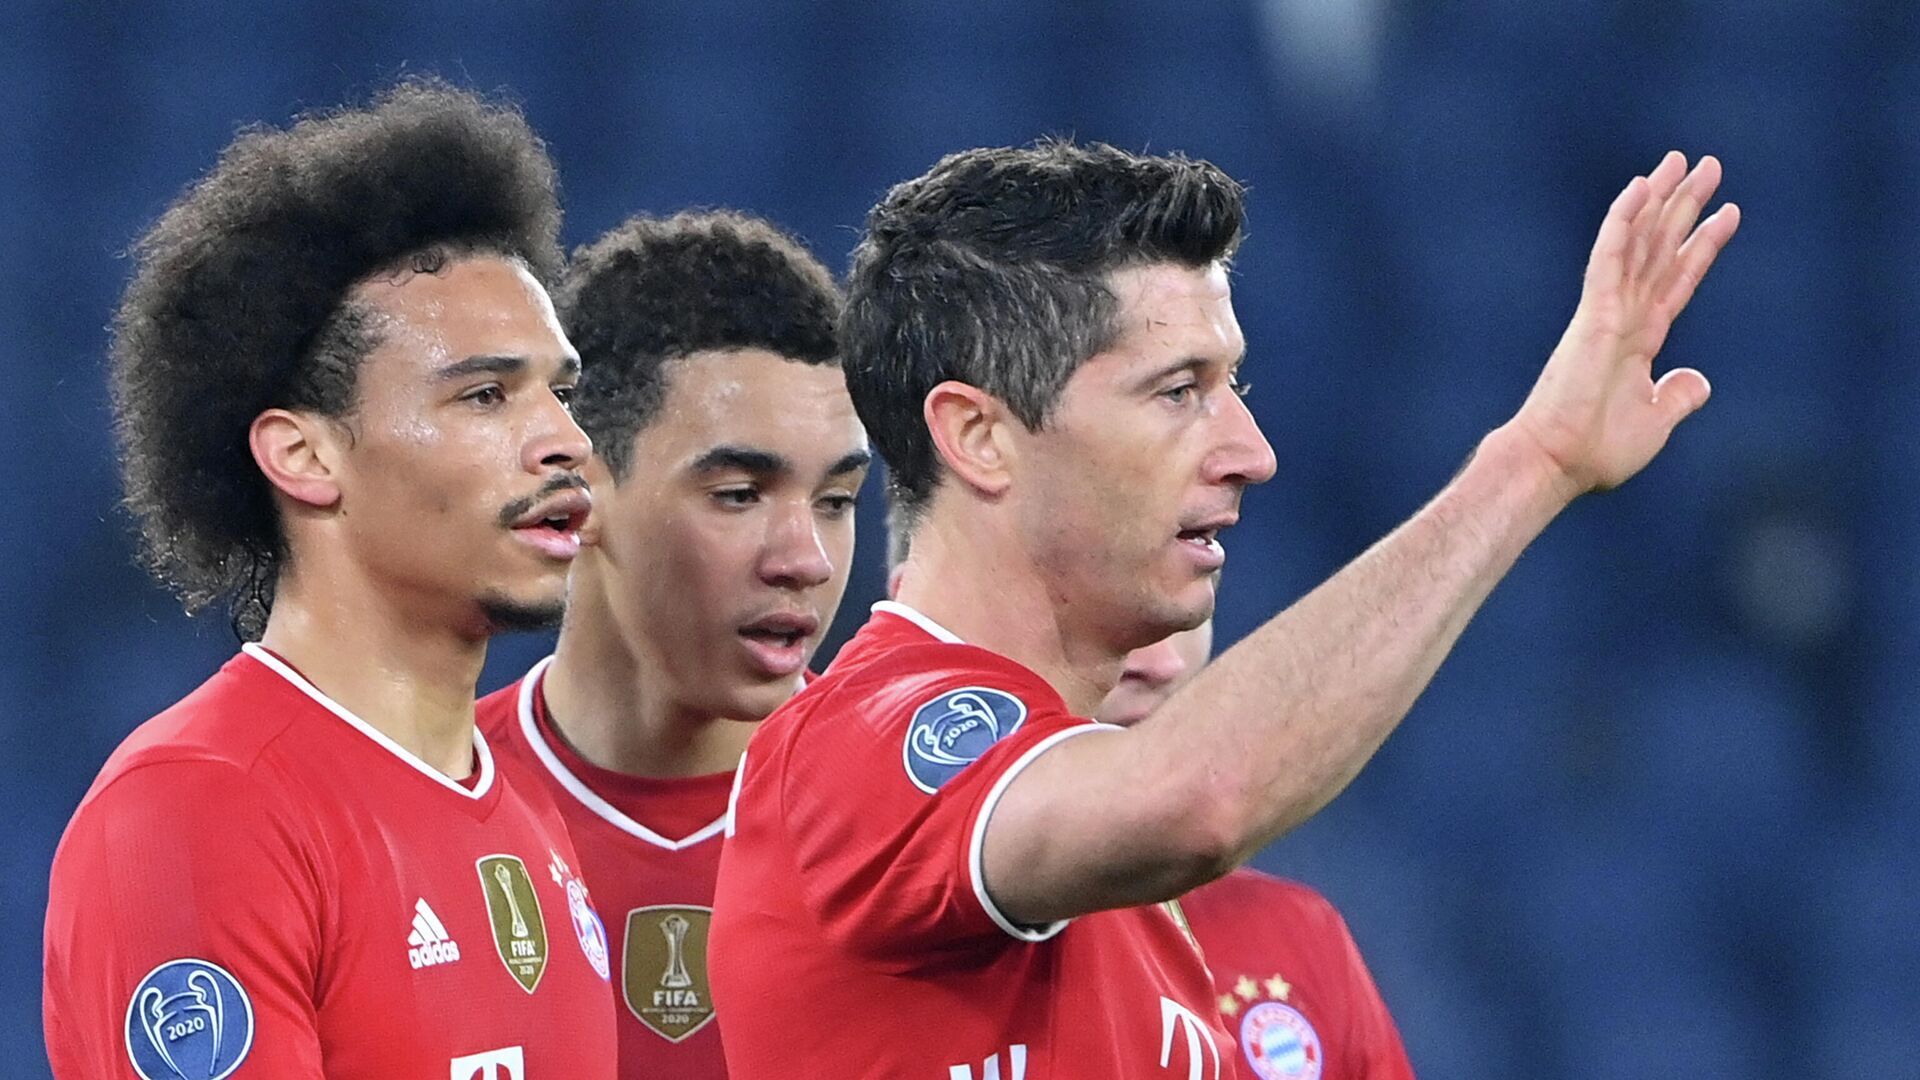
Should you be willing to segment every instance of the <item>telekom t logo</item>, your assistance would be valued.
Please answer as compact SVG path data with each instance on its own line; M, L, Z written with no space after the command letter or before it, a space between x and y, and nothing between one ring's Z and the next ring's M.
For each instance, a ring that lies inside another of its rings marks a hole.
M1007 1050L1011 1072L1004 1080L1026 1080L1027 1048L1026 1044L1013 1044ZM981 1080L1003 1080L1000 1069L1001 1054L995 1053L984 1060ZM973 1073L970 1064L958 1064L949 1067L949 1080L973 1080Z
M452 1059L450 1071L451 1080L525 1080L523 1048L516 1046Z
M1177 1022L1185 1031L1189 1065L1187 1073L1188 1080L1209 1080L1203 1068L1202 1046L1204 1045L1212 1060L1211 1079L1219 1080L1220 1066L1219 1052L1208 1028L1208 1023L1183 1005L1161 996L1161 1008L1163 1023L1163 1033L1160 1063L1162 1068L1170 1068L1172 1055L1174 1029Z

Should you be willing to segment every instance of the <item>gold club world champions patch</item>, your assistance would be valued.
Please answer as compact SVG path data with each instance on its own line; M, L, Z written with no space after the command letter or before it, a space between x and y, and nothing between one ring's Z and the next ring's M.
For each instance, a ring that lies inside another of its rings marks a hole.
M631 910L627 915L623 945L622 986L627 1008L643 1024L670 1042L679 1043L709 1023L714 1015L708 979L707 950L712 908L686 905L656 905Z
M525 864L520 858L507 854L494 854L477 859L476 865L484 894L496 950L507 970L526 992L533 993L541 979L548 960L548 937L538 897Z

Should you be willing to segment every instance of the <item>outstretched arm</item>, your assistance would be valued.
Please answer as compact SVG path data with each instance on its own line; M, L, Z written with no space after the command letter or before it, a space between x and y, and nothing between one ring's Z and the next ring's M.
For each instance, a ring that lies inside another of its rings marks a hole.
M1487 436L1463 471L1417 514L1321 586L1240 642L1137 727L1068 740L1035 760L1007 789L985 829L983 867L986 887L1009 918L1037 925L1083 913L1168 899L1219 875L1318 810L1350 781L1412 705L1471 617L1532 539L1576 496L1623 483L1656 456L1678 424L1706 402L1710 386L1700 372L1679 367L1654 380L1652 363L1675 319L1738 226L1739 210L1730 203L1695 225L1721 179L1719 163L1707 156L1693 170L1674 152L1646 177L1635 177L1612 203L1592 249L1578 309L1522 407L1510 421Z

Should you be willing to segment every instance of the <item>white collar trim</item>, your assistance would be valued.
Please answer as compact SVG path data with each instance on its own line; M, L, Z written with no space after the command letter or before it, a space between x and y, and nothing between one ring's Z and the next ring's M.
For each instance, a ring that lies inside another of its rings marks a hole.
M950 644L965 644L961 638L916 609L895 600L882 600L874 603L871 608L871 612L878 613L884 612L908 620L937 640Z
M283 661L257 643L247 642L242 645L242 651L277 674L314 701L411 767L462 797L476 800L484 796L493 784L495 772L493 758L483 735L475 725L473 739L479 774L477 781L471 789L428 764L375 727L329 697Z
M678 840L668 838L648 828L614 806L594 791L562 762L543 735L536 720L533 695L554 658L550 655L534 665L522 679L517 693L519 722L523 734L536 757L563 789L593 813L622 831L640 840L669 851L679 851L722 833L731 822L731 799L727 811L713 821Z

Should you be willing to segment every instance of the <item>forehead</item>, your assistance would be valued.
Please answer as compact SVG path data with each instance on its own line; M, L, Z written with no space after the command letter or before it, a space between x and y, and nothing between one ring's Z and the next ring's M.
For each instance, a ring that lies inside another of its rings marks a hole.
M692 453L717 444L787 448L796 461L811 457L836 459L866 442L839 366L794 361L762 348L694 353L668 362L663 373L667 386L658 417L639 435L642 441L678 443Z
M1230 283L1225 265L1217 262L1198 268L1162 263L1126 268L1110 274L1109 287L1118 300L1120 333L1109 352L1162 361L1176 354L1233 362L1244 350L1244 340L1232 307Z
M435 273L405 271L375 276L355 286L352 296L380 312L382 336L389 343L410 345L441 361L479 355L498 355L543 358L573 354L558 324L548 293L518 261L496 256L473 256L452 261Z

